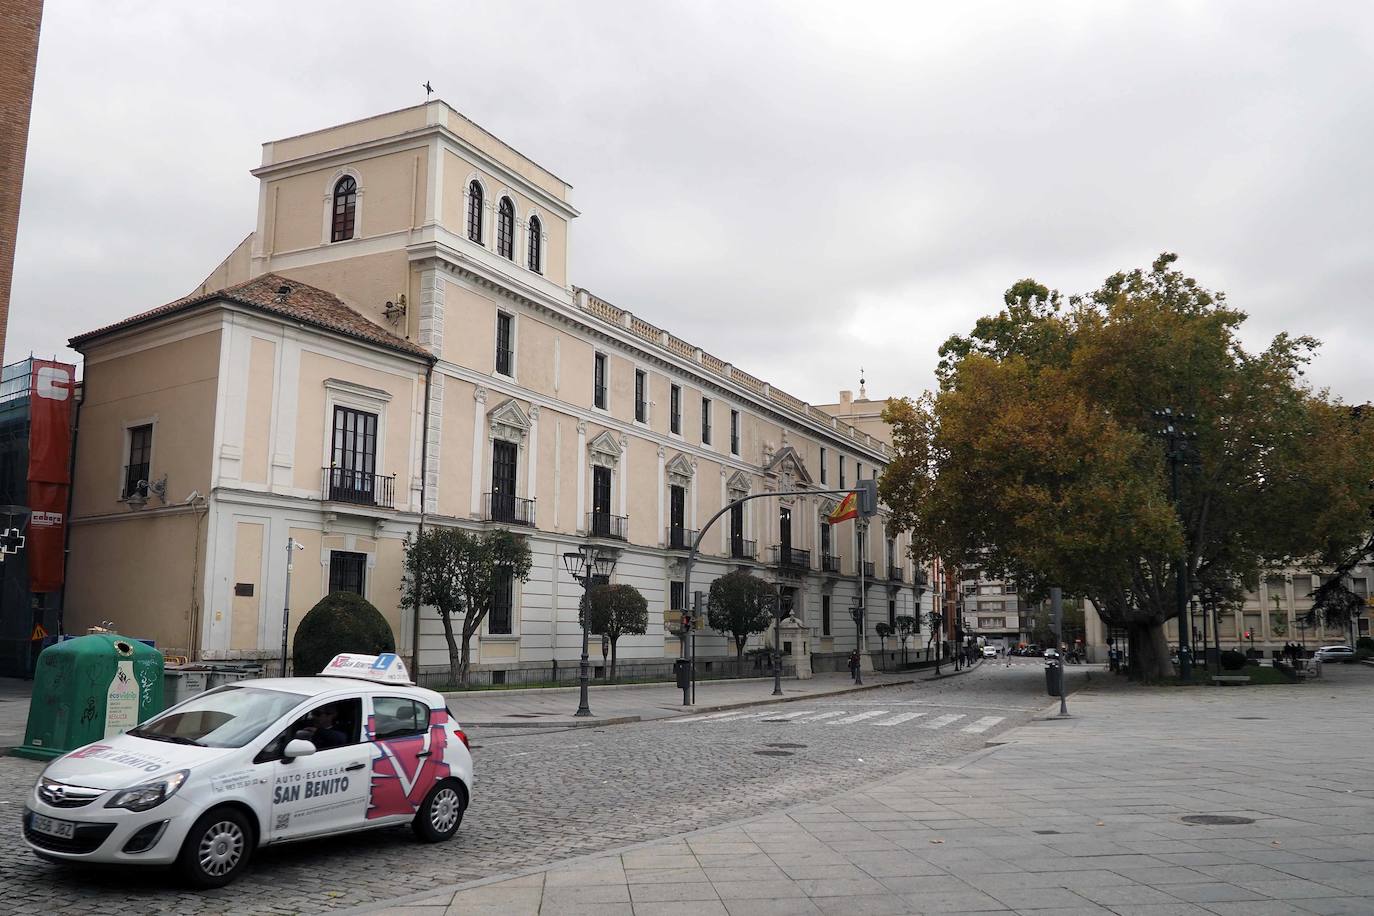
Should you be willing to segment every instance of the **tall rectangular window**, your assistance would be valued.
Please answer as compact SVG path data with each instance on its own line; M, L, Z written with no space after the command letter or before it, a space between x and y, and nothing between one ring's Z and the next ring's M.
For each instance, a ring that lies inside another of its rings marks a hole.
M822 597L822 609L821 636L830 636L832 628L832 620L831 595L825 593Z
M152 424L129 428L129 449L125 468L123 494L124 498L136 494L147 497L149 480L152 434Z
M731 410L730 415L730 435L731 439L730 444L731 454L738 456L740 453L740 415L738 410Z
M819 451L819 482L823 486L827 484L827 448L821 447Z
M647 380L645 370L635 370L634 395L634 410L635 420L641 423L647 422L647 399L646 394Z
M745 558L744 525L744 518L743 505L733 505L730 509L730 522L731 556L735 558Z
M703 445L709 445L711 441L711 400L703 397L701 400L701 440Z
M607 409L607 358L605 354L597 353L594 359L594 406L600 409Z
M889 626L895 628L896 612L896 607L897 603L895 599L889 599L888 606L888 622Z
M493 587L492 604L488 619L488 633L494 635L511 635L513 631L513 575L509 569L497 569L493 577Z
M822 556L827 558L832 556L831 543L831 525L822 521L820 528L820 549Z
M791 508L782 507L779 511L779 539L781 562L785 564L790 564L791 560L792 536L791 523Z
M512 342L513 316L503 312L497 312L496 372L508 376L513 376L513 351Z
M674 434L681 434L681 391L680 387L676 385L672 385L670 389L670 432Z
M679 611L684 609L685 600L684 595L684 583L681 581L671 581L669 584L669 610Z
M856 482L863 480L863 467L862 463L856 461L855 472L855 478Z
M516 521L516 492L518 447L513 443L502 440L492 440L492 470L491 519L495 521L512 522Z
M838 459L838 484L840 489L844 489L846 486L845 458L846 456L840 455Z
M668 544L671 549L685 549L691 546L684 530L685 526L685 487L673 485L669 489L670 502Z
M329 499L360 504L370 504L374 501L378 415L343 406L335 406L334 411L329 478Z
M342 551L331 551L329 563L329 593L342 592L350 592L360 595L365 595L365 584L367 555L363 553Z

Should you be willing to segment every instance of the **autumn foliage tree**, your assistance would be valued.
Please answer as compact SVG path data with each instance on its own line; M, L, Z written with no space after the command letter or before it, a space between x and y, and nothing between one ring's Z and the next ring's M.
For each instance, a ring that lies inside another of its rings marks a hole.
M1265 568L1286 564L1336 562L1365 541L1369 483L1374 474L1374 423L1301 379L1318 342L1281 333L1259 352L1246 351L1237 335L1246 315L1174 268L1176 256L1165 253L1148 269L1114 274L1097 291L1069 300L1030 279L1008 289L1003 310L941 346L938 391L917 401L890 401L884 417L892 425L896 455L879 485L896 527L912 529L914 552L1014 580L1034 597L1055 585L1092 601L1106 624L1126 629L1134 673L1149 681L1171 673L1163 624L1176 615L1175 574L1183 567L1188 593L1212 604L1234 604ZM1197 416L1189 463L1180 473L1180 499L1174 505L1156 410L1168 406Z

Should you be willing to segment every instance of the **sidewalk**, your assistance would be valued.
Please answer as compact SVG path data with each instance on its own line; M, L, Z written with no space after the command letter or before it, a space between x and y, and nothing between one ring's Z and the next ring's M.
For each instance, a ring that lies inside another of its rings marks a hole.
M23 743L33 685L33 681L6 677L0 679L0 754Z
M693 713L702 713L764 703L789 702L843 694L934 679L933 669L895 674L865 673L863 687L855 686L848 672L818 674L807 680L782 679L783 697L772 697L773 678L697 681L695 706L683 707L681 690L672 684L590 686L588 695L592 717L575 718L580 693L577 687L512 690L457 691L444 694L460 724L465 728L591 727L668 718ZM949 676L954 672L946 665L941 676Z
M1071 719L1044 718L949 766L917 769L826 801L603 855L420 895L361 911L428 915L732 916L1008 912L1046 916L1293 916L1374 913L1374 793L1368 785L1374 733L1350 724L1365 721L1374 690L1374 675L1361 668L1320 689L1273 687L1241 691L1092 689L1070 697Z

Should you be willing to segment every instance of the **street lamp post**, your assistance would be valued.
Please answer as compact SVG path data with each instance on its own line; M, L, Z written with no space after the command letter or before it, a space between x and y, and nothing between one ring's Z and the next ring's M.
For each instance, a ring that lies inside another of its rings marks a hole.
M579 550L562 554L565 568L573 578L579 581L583 588L583 607L580 615L582 624L582 637L579 675L580 701L575 717L588 717L592 715L588 702L589 684L588 624L588 595L593 579L598 577L608 579L614 571L616 560L614 555L602 552L592 545L583 545Z
M856 623L856 651L859 655L859 664L855 672L855 683L862 686L862 666L864 619L864 603L862 597L856 598L850 613ZM862 560L859 564L862 568Z
M778 591L771 593L769 597L773 605L774 627L774 658L773 662L774 676L774 683L773 696L783 696L781 685L781 650L780 627L783 615L783 604L780 586Z

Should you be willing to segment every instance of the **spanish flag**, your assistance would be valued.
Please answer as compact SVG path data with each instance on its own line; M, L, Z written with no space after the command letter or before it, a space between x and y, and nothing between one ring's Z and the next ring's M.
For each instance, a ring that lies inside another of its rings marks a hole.
M857 492L851 492L845 496L828 517L827 522L833 525L858 516L857 497Z

